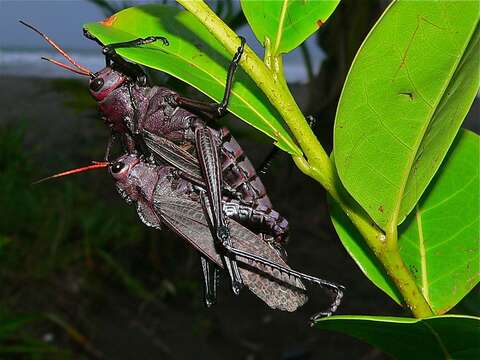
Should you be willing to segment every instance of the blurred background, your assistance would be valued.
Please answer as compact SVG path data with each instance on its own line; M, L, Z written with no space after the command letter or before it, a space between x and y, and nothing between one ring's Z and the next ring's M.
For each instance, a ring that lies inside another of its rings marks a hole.
M200 261L193 249L168 231L155 231L142 226L133 207L128 207L115 191L112 180L103 170L32 186L33 181L56 172L82 165L103 158L108 132L98 115L95 101L89 96L85 80L41 60L41 56L57 56L38 35L18 23L19 19L32 23L68 50L79 63L96 70L104 67L104 59L95 43L83 37L82 24L97 21L125 7L155 1L106 1L102 0L48 1L0 0L0 189L0 359L246 359L387 359L380 351L350 337L309 328L307 319L329 303L332 295L313 288L309 303L293 314L273 311L246 290L236 297L230 292L227 277L222 277L216 306L209 310L203 306ZM288 156L282 154L276 157L270 170L263 178L275 208L290 221L291 239L288 248L290 266L298 270L343 284L348 288L338 314L404 315L403 311L366 279L340 244L329 220L324 192L317 183L300 173ZM343 0L328 22L300 48L285 57L285 69L290 88L305 114L313 114L317 119L314 130L326 149L331 149L333 123L337 101L349 66L360 44L389 1L379 0ZM231 117L226 122L255 165L260 164L272 148L269 141ZM236 1L209 1L211 7L259 53L261 48L248 27ZM163 84L191 97L202 97L198 92L164 74L150 73L157 84ZM480 313L478 288L453 311L476 315ZM477 100L466 122L466 127L479 131Z

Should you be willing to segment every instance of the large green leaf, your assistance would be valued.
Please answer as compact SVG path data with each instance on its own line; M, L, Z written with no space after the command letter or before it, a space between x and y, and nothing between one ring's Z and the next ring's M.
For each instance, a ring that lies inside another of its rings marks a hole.
M395 1L387 10L370 33L357 55L351 68L341 96L335 124L334 145L337 169L341 180L345 187L381 228L401 223L413 208L440 165L474 99L479 87L479 1Z
M329 199L330 216L335 229L343 245L360 269L370 281L394 300L397 304L401 305L404 300L393 282L389 277L381 264L360 234L337 203Z
M282 53L287 53L300 45L324 23L333 12L341 0L283 0L273 1L241 0L241 5L244 13L258 40L263 44L269 41L273 57Z
M400 360L420 359L425 360L453 359L458 360L472 360L480 358L480 348L479 344L480 334L480 318L468 316L450 315L441 316L422 319L367 316L334 316L320 320L315 324L318 328L335 331L350 335L365 341Z
M399 228L399 244L402 257L433 310L439 314L446 312L461 300L479 281L480 245L479 241L480 197L480 138L471 132L463 130L457 136L440 169L419 202L415 210ZM333 203L331 215L334 226L344 246L368 278L396 301L400 302L393 283L389 279L360 235L337 205Z
M469 131L462 131L457 137L439 171L412 213L399 228L399 246L402 257L411 270L426 299L436 314L445 313L460 301L480 280L479 266L480 262L480 182L479 178L480 166L480 137Z
M84 27L104 44L120 42L153 35L161 35L168 38L170 45L166 47L159 42L140 47L119 49L118 53L130 61L166 72L188 83L217 101L221 100L225 86L227 71L231 58L224 48L192 14L171 6L159 5L147 5L126 9L99 23L88 23ZM300 150L280 121L281 118L265 96L243 70L239 68L232 91L232 96L228 109L243 120L266 134L275 140L278 147L292 154L302 154Z

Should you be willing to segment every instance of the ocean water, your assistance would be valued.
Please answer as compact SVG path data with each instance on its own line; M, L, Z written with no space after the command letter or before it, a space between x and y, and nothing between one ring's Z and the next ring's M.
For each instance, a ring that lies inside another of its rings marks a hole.
M80 76L41 59L42 56L51 58L69 64L63 57L55 53L47 51L44 49L0 49L0 75L23 76L33 76L45 78L75 78ZM83 50L85 51L73 51L69 53L78 63L94 71L101 69L105 66L105 61L103 56L97 51Z
M57 53L44 49L8 49L2 48L0 51L0 76L21 76L28 77L32 76L46 78L78 78L80 75L73 73L41 59L42 56L49 57L67 64L65 59ZM292 56L289 54L284 61L284 68L287 81L297 83L304 83L308 81L308 77L303 60L300 56ZM68 53L79 63L95 72L101 69L105 66L105 60L101 52L96 49L94 50L77 50Z

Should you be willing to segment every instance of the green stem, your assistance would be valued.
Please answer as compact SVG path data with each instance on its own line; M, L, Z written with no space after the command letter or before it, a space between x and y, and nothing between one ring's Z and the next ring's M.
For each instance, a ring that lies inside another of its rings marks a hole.
M341 185L332 162L314 134L294 100L282 75L278 77L273 65L270 70L265 63L246 45L240 64L245 71L255 82L279 112L296 139L306 157L294 156L293 160L302 172L318 181L339 205L359 231L385 268L401 292L409 309L418 317L429 316L433 315L415 282L411 274L405 266L396 247L396 236L394 241L386 241L386 236L373 222L365 212L346 192ZM199 19L207 28L223 45L230 54L235 54L240 42L237 35L201 0L177 0L181 5ZM386 247L385 243L389 244L393 242L395 246ZM275 59L281 61L281 57Z
M416 284L400 255L398 247L398 241L397 226L394 224L387 229L385 239L382 243L377 256L384 265L390 277L395 283L397 287L400 291L408 307L415 317L420 318L428 317L435 315L422 293Z
M253 79L262 90L270 101L277 109L282 117L286 122L308 159L311 166L318 166L318 168L324 168L330 162L328 156L323 149L305 119L302 113L298 107L291 94L285 86L282 86L283 78L276 78L263 62L247 45L241 59L240 64L248 75ZM234 54L239 46L240 42L238 36L202 1L179 0L177 1L201 21L207 28L225 47L229 53ZM332 184L321 184L329 188Z
M420 318L429 317L435 315L416 283L411 273L406 266L402 259L398 248L397 227L393 225L386 234L382 232L360 206L346 191L341 185L334 168L334 174L337 180L337 186L333 192L329 192L333 199L337 202L348 217L358 230L379 261L380 261L400 292L406 305L416 318ZM305 164L299 164L299 161L294 159L295 163L305 174L315 179L318 177L315 170L309 172L305 169Z

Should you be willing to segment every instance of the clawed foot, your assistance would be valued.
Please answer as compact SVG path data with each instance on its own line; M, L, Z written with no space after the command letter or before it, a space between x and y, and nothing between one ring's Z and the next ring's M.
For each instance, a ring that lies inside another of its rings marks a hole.
M327 311L323 312L319 312L314 315L310 317L310 326L313 327L318 320L329 317L333 314L331 313L333 312Z
M232 291L235 295L239 295L240 292L244 285L242 281L233 281L231 285Z
M162 42L163 45L168 46L169 46L169 42L168 39L162 36L150 36L148 37L140 40L143 40L142 45L148 44L154 42L158 40Z
M169 44L168 39L162 36L147 36L149 37L135 39L130 41L115 43L107 45L102 48L102 53L105 55L111 55L115 54L115 49L120 48L135 47L152 43L157 41L157 40L161 41L163 45L168 46Z

